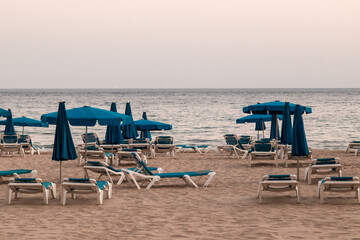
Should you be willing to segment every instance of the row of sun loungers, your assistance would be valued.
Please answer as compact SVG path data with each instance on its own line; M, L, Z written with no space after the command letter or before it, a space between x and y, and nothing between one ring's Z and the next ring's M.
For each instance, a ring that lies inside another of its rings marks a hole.
M19 155L24 158L25 154L25 153L29 153L33 155L35 152L39 154L40 154L40 149L38 148L33 147L31 139L32 138L28 135L21 135L17 134L11 135L7 135L1 134L0 137L0 153L1 155L10 154L15 154Z
M192 178L196 177L209 176L203 187L207 187L215 175L214 171L205 170L197 171L183 172L163 173L163 169L158 167L148 167L146 163L146 156L136 152L131 152L132 160L136 163L136 167L128 168L116 169L104 162L92 161L88 161L84 167L83 166L85 178L65 178L61 184L60 189L60 202L65 206L67 194L70 193L72 198L75 199L77 195L82 194L97 193L98 204L103 204L104 194L107 198L111 198L112 191L112 187L115 181L119 185L125 180L139 189L141 189L141 185L147 182L146 188L148 189L161 179L166 178L178 178L182 179L189 185L197 188L198 186ZM48 204L50 193L53 198L56 198L56 184L52 182L45 182L40 178L36 178L37 172L29 170L19 169L18 170L6 171L0 172L0 176L7 177L14 177L9 179L9 183L7 187L6 200L8 204L11 204L13 192L16 200L20 194L43 193L44 204ZM19 174L33 173L31 178L20 178ZM97 180L90 178L89 172L99 174ZM104 175L107 179L107 181L100 180Z

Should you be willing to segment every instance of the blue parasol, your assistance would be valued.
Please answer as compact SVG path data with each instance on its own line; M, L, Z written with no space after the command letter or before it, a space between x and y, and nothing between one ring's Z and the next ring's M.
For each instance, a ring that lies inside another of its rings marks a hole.
M23 116L23 117L14 118L12 119L14 127L15 126L21 126L23 127L22 134L24 134L24 128L25 126L34 127L48 127L48 124L35 119L28 118ZM2 120L1 122L0 120L0 125L6 125L6 120Z
M120 127L120 125L116 126L107 126L105 138L106 143L109 144L120 144L124 142L123 139ZM110 111L115 112L117 112L116 102L112 102L111 105Z
M130 117L130 122L128 123L123 123L122 128L122 134L124 139L129 139L133 138L133 139L139 136L137 132L135 124L133 120L132 113L131 109L130 102L128 102L126 103L125 114Z
M10 114L7 118L5 123L5 127L4 134L7 135L12 135L16 134L14 127L13 121L12 118L12 114L10 109L8 109L8 111Z

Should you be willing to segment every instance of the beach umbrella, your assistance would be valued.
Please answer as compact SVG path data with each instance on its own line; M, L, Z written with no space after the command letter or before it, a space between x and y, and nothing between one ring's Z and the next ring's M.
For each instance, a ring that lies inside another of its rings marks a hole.
M270 139L276 139L278 135L278 137L280 137L279 130L277 127L278 125L278 117L282 116L281 115L277 116L279 115L271 115L272 117L271 122Z
M128 102L126 103L125 114L130 117L130 122L128 123L123 123L122 127L122 134L124 139L129 139L133 138L133 139L139 136L137 132L135 124L133 119L132 114L130 103L131 102Z
M291 155L293 156L297 156L297 180L299 180L299 157L302 156L307 156L309 155L309 151L307 143L305 131L300 105L296 105L295 113L294 116L293 137L292 146L292 150Z
M172 125L160 122L148 120L146 112L143 112L142 118L144 119L134 121L136 128L139 131L141 131L141 133L140 137L143 138L149 138L151 141L151 135L150 131L170 130L172 129Z
M267 114L276 115L283 114L285 105L285 102L282 102L277 100L277 101L261 103L254 104L243 108L243 112L245 113L260 114ZM312 109L309 107L301 106L300 104L300 111L301 113L305 113L307 114L312 113ZM290 103L289 104L289 110L290 114L294 114L296 104ZM278 129L278 125L276 123L276 129ZM276 140L279 139L277 134L276 139ZM277 133L277 131L274 132Z
M238 124L247 123L256 123L255 128L255 130L259 130L257 131L263 130L263 132L266 128L265 123L263 122L271 121L272 119L272 115L268 114L252 114L254 115L250 115L240 118L236 119L236 123ZM282 119L282 116L279 116L280 119ZM258 137L259 139L259 135L258 133ZM264 131L263 134L264 136Z
M7 110L0 108L0 116L5 117L9 117L11 114L12 113Z
M105 138L106 143L111 144L120 144L124 142L123 139L120 127L120 125L116 125L118 126L107 126ZM116 102L112 102L111 105L110 111L115 112L117 112Z
M65 108L65 102L60 102L59 105L56 122L56 126L52 156L52 160L60 162L60 184L62 181L62 161L73 160L77 158L76 150L73 142Z
M282 123L281 138L281 142L282 144L291 145L292 141L292 129L291 118L290 113L289 104L287 101L284 106L283 119Z
M4 134L7 135L11 135L16 134L14 127L13 121L12 118L11 110L9 109L7 110L11 113L10 114L7 118L6 120Z
M12 119L14 127L15 126L22 126L22 134L24 134L24 128L25 126L34 127L48 127L48 124L35 119L28 118L23 116L23 117L14 118ZM3 121L0 121L0 125L6 125L6 121L5 120L1 120Z
M106 110L92 107L88 106L76 108L66 110L67 118L70 124L74 126L85 126L85 161L87 161L87 135L89 126L95 126L97 122L100 125L105 125L118 126L122 122L126 124L130 123L131 118L130 120L129 116L111 111ZM56 124L57 120L58 113L56 112L45 114L41 116L41 121L46 122L50 124Z

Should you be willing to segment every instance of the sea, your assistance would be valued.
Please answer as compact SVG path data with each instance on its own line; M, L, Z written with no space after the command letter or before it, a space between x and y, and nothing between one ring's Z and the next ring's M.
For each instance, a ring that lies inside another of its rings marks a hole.
M312 108L312 113L303 115L305 129L308 145L315 149L345 149L348 143L353 140L360 140L360 89L354 89L0 89L0 108L11 109L14 117L24 116L40 120L42 114L53 112L57 111L59 101L65 101L67 109L84 106L90 106L109 110L112 102L116 102L118 111L124 114L126 102L130 102L134 120L141 119L142 113L147 112L148 119L165 123L172 124L173 129L169 131L162 131L152 132L153 137L160 135L173 135L175 144L200 145L208 145L212 147L225 144L223 134L234 133L240 135L252 135L255 139L258 133L255 129L255 123L236 124L236 119L248 115L242 112L243 107L261 102L265 102L277 100L299 104ZM51 124L48 128L30 127L25 127L25 133L31 135L33 144L46 150L51 150L54 139L55 126ZM75 143L81 143L80 135L85 132L85 127L71 126L72 137ZM96 132L100 139L105 139L106 126L95 125L97 126L87 128L89 132ZM265 137L269 137L270 127L270 122L266 123ZM20 134L23 127L15 127ZM4 131L4 126L0 126L0 130Z

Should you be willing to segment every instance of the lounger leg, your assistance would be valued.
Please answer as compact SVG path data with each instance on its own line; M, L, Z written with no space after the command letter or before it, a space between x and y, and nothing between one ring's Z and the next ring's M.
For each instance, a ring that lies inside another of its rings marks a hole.
M19 192L17 191L15 191L15 199L18 199L19 197Z
M252 158L251 154L250 154L248 162L248 167L251 168L251 162Z
M89 176L87 170L88 169L83 168L84 172L84 176L85 178L89 178Z
M52 183L51 190L52 196L54 200L56 197L56 184L54 183Z
M63 187L62 186L62 191L61 196L62 194L61 201L62 205L65 205L66 204L67 190Z
M320 195L320 204L323 204L324 202L324 190L322 185L321 184L319 193Z
M160 177L154 177L151 181L146 188L146 189L150 189L154 183L160 180Z
M82 164L82 155L78 153L78 165L81 166Z
M125 177L125 175L126 174L122 173L117 183L117 185L120 185L123 181Z
M112 188L113 184L112 183L108 183L107 198L110 199L111 199L112 195Z
M129 173L130 179L131 177L130 183L131 181L134 185L135 183L135 185L138 189L142 189L141 188L138 183L135 177L132 173Z
M263 193L263 189L262 185L259 189L258 198L258 203L261 204L262 202Z
M297 202L298 203L302 202L301 201L301 197L300 193L301 195L300 190L300 186L299 185L295 187L297 188L294 190L296 190Z
M242 157L242 159L245 159L248 154L248 151L246 151Z
M196 188L198 188L197 184L193 181L189 175L184 175L184 177L183 178L187 180L190 184Z
M49 194L49 190L44 187L43 186L44 200L44 204L47 205L48 203Z
M108 177L110 183L113 184L113 181L111 177L109 172L107 170L106 173ZM100 176L102 176L101 174Z
M11 188L8 186L7 187L6 200L7 204L11 205L9 204L11 204L12 192Z
M357 190L357 193L358 203L360 203L359 193L360 189L359 187Z
M97 190L98 204L101 205L103 204L103 191L99 189Z
M308 180L308 184L311 184L312 181L311 178L312 177L311 174L312 176L311 171L313 170L309 169L307 176Z
M204 185L204 187L207 187L215 175L217 173L214 172L212 172L208 174L209 176L209 177Z

